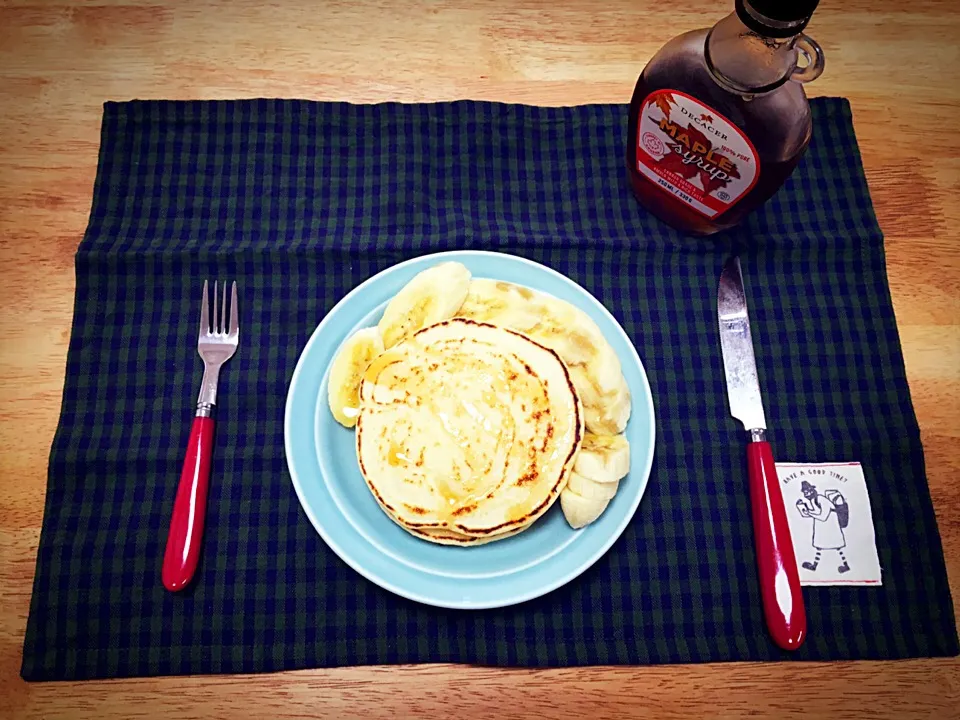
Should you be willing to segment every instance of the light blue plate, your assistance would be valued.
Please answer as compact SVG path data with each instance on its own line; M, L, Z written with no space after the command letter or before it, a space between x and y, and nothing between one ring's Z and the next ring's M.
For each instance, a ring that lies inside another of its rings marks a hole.
M323 539L345 562L369 580L401 596L435 606L466 609L502 607L535 598L556 589L584 572L608 550L634 516L648 480L654 452L655 429L653 405L648 380L636 350L618 323L595 298L566 277L539 264L513 256L489 252L463 251L424 256L391 267L352 290L321 322L306 345L292 377L285 412L285 450L295 489L305 512ZM632 396L632 414L626 433L631 445L631 470L603 515L596 522L576 532L564 520L558 503L529 529L514 537L475 547L442 546L412 537L384 514L364 482L355 455L354 432L338 425L327 408L327 370L340 343L357 329L377 324L386 303L417 273L439 262L454 260L463 263L475 277L499 279L532 287L572 303L592 317L619 356Z

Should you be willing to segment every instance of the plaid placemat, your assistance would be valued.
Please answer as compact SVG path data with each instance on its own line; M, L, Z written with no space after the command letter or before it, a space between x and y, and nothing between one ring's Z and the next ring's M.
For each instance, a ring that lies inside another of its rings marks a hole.
M349 664L453 661L500 665L552 665L798 659L883 658L957 654L952 605L886 279L882 238L871 208L846 100L814 100L815 136L806 157L780 194L740 228L709 239L686 238L646 214L631 196L624 170L626 106L548 108L482 103L359 106L291 101L107 103L90 225L76 257L77 291L60 424L52 446L46 506L22 670L27 679L260 671ZM376 272L415 254L459 248L499 249L531 258L564 272L605 302L635 342L651 380L657 412L657 452L651 480L635 519L608 554L580 578L542 598L506 609L477 612L439 610L396 597L349 570L321 541L297 502L285 465L282 424L286 390L300 350L321 318L346 291ZM883 574L883 587L805 587L810 636L792 656L778 650L766 636L755 572L742 431L728 413L716 326L715 295L721 264L733 248L742 253L774 452L784 461L862 461L869 486ZM242 290L242 348L223 372L203 560L191 590L173 596L160 583L161 557L202 365L194 349L197 292L205 278L237 279Z

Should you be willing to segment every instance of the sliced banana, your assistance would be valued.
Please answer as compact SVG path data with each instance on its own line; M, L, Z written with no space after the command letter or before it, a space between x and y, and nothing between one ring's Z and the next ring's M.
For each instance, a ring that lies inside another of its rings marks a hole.
M612 397L603 396L601 404L591 404L584 402L584 413L586 429L590 432L599 435L616 435L622 433L625 429L631 413L631 399L628 387L624 381L618 393Z
M573 472L570 476L566 489L586 499L599 500L608 500L615 496L620 481L606 482L598 482L587 478L577 472Z
M588 431L584 436L575 466L575 473L596 483L615 485L621 479L628 474L630 467L630 454L629 443L624 435L597 435Z
M586 499L567 489L561 492L560 499L561 508L568 523L574 529L581 528L595 521L604 512L610 500L600 499Z
M453 317L463 304L470 287L471 274L463 264L455 262L445 262L432 267L416 275L388 304L378 325L385 348L390 348L404 338L423 328Z
M528 334L542 344L554 350L568 366L587 365L598 353L598 344L605 344L603 337L586 315L568 303L539 293L533 304L540 321L529 330Z
M571 379L586 410L592 410L595 417L593 424L605 428L620 426L620 430L614 432L608 429L596 431L603 434L614 434L623 430L629 417L630 408L629 391L619 369L618 364L612 390L605 392L600 388L595 380L597 376L597 367L591 368L582 365L569 367Z
M486 322L526 333L540 322L536 309L530 302L536 296L533 290L511 283L489 279L475 279L471 281L468 295L456 315L482 322Z
M365 372L371 363L385 351L380 332L377 327L363 328L351 336L342 344L332 362L328 379L328 403L335 420L345 427L351 428L356 425L360 402L359 395L360 386Z
M564 301L548 296L540 295L541 322L529 331L530 335L557 352L570 369L580 368L593 386L593 394L600 396L610 395L617 392L623 380L619 359L606 340L599 328L585 312Z
M604 396L617 395L626 382L623 376L620 361L613 349L605 341L598 347L597 351L584 366L587 370L598 393Z

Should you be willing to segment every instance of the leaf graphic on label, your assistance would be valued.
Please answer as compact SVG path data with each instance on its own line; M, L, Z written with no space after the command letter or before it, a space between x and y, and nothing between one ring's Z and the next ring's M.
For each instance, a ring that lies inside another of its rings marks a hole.
M677 136L677 140L698 155L706 155L712 148L712 144L702 132L693 125L688 124L686 131Z
M701 170L700 173L700 179L705 192L709 194L718 189L725 187L729 183L729 179L722 179L718 177L714 177L705 171Z
M699 169L696 162L690 163L685 163L682 155L675 150L671 149L666 155L657 162L658 166L669 172L672 172L686 179L693 177L698 173Z
M711 172L704 170L700 170L700 179L706 193L709 194L716 190L727 186L731 179L739 179L740 175L735 164L727 157L721 153L717 152L713 157L714 162L710 164ZM723 172L726 176L726 178L719 177L717 172Z
M670 108L671 104L675 104L673 97L670 93L661 93L655 96L654 103L664 114L669 120L670 114Z

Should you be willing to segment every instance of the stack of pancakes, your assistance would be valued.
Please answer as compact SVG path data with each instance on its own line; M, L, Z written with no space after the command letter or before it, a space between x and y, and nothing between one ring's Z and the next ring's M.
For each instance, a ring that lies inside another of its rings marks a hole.
M583 312L555 298L513 284L473 278L459 263L443 263L419 274L389 303L377 328L364 328L344 343L334 361L328 380L329 404L337 420L348 427L356 425L356 447L360 469L372 494L390 518L413 535L439 544L474 545L506 538L531 526L564 493L564 511L573 527L581 527L601 514L629 465L626 441L620 435L630 415L630 398L618 359L596 326ZM599 435L616 442L593 442Z
M408 532L445 545L483 543L524 529L549 509L564 487L575 462L583 434L582 409L568 371L555 352L512 330L460 318L437 323L414 334L377 358L365 372L360 391L361 408L356 437L360 467L369 488L385 511Z

